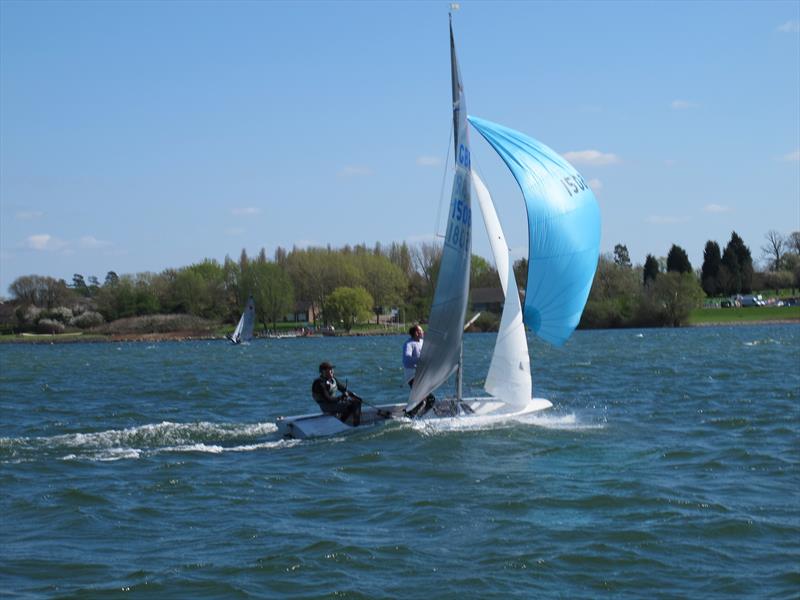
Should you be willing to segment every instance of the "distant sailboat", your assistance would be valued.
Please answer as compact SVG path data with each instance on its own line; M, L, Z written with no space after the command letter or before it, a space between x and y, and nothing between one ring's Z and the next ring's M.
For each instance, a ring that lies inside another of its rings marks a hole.
M425 340L408 403L364 408L360 428L417 413L423 419L481 416L511 418L552 407L547 399L533 398L525 323L542 339L561 346L577 326L593 280L599 254L600 224L598 202L579 173L561 156L537 141L511 129L467 115L451 24L450 32L455 160L455 172L442 257ZM472 230L472 189L474 185L506 299L494 351L484 388L490 397L463 398L461 375L463 333L468 301ZM490 194L472 168L467 122L473 125L506 162L522 190L527 211L529 231L529 263L524 308L520 303L516 282L509 261L509 251ZM278 428L287 437L311 437L344 433L356 429L332 416L317 414L278 418ZM453 399L437 400L425 414L424 400L444 384L456 373L456 393Z
M246 343L252 339L253 335L255 320L255 304L252 295L248 300L245 310L241 316L233 333L227 338L234 344Z

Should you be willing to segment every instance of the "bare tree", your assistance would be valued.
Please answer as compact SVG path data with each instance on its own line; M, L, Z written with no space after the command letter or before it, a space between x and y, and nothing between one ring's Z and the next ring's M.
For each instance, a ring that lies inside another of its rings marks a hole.
M422 274L427 283L432 285L438 272L438 269L442 253L442 246L436 243L423 242L420 246L412 248L412 258L418 272Z
M788 237L786 241L789 250L796 254L800 255L800 231L793 231Z
M770 230L765 234L766 244L761 246L762 254L769 262L770 266L770 270L775 271L781 270L783 259L785 252L786 241L778 231L774 230Z

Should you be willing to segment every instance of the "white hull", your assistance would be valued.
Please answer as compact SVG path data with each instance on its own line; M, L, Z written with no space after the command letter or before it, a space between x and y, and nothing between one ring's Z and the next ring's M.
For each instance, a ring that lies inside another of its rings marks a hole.
M363 406L360 426L356 427L341 421L333 416L317 413L283 417L279 417L275 422L282 437L299 439L342 435L364 430L381 425L393 420L408 420L403 411L405 404L387 404L378 406L379 410L391 413L390 417L378 416L376 408L369 406ZM421 417L415 418L416 422L432 421L446 418L453 419L462 419L466 422L472 418L489 418L499 421L516 419L551 407L552 403L548 400L540 398L532 398L529 403L519 410L510 410L507 404L499 399L488 397L462 399L471 412L449 410L454 402L445 400Z

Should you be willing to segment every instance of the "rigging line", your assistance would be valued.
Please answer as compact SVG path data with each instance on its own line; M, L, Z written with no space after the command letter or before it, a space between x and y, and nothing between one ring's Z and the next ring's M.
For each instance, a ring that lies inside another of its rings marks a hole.
M440 189L439 201L437 210L437 214L433 229L434 233L434 242L437 237L445 237L437 232L440 223L444 192L448 169L449 163L449 154L453 138L453 124L451 123L448 135L448 145L446 153L446 160L443 171L442 181Z

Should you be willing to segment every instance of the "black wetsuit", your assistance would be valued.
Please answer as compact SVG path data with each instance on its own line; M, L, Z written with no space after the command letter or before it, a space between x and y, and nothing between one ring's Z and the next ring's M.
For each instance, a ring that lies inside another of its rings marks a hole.
M354 427L360 425L361 410L361 401L355 398L344 395L346 388L347 387L337 382L334 377L329 380L321 376L313 381L311 392L314 399L319 405L323 413L335 416L345 423L352 414L352 423ZM343 395L338 397L333 397L337 390L343 393Z

